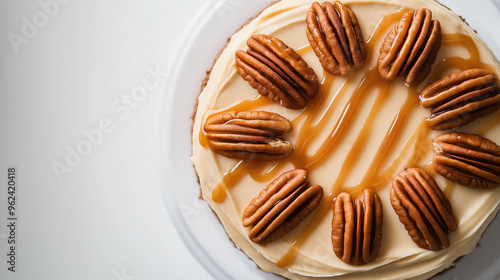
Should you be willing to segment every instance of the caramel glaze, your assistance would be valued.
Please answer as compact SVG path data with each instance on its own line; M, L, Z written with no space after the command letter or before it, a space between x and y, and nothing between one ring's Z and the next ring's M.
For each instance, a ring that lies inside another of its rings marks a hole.
M442 41L442 45L447 45L459 47L464 47L467 51L470 57L466 58L456 56L452 57L448 57L439 62L431 74L430 79L430 83L436 81L444 76L448 72L451 70L455 70L462 71L467 69L476 68L480 68L487 69L494 72L494 69L492 65L481 62L481 59L479 51L474 41L471 37L466 34L458 33L452 34L443 34Z
M452 197L453 190L456 184L454 182L447 180L446 181L446 186L443 192L445 196L448 200L451 200L451 195Z
M279 10L273 12L268 14L269 15L266 15L265 19L269 19L281 14L282 14L286 12L294 9L294 7L290 7L286 8Z
M351 193L357 190L361 191L367 188L379 185L378 179L378 175L382 168L384 163L390 153L391 149L395 144L401 133L401 131L404 127L410 114L417 108L418 102L418 96L413 88L408 88L407 99L393 121L389 130L385 136L378 150L362 180L354 189L350 191Z
M309 44L306 45L296 50L297 54L300 54L298 55L303 56L308 53L312 51L313 51L312 46Z
M366 120L356 140L350 150L342 166L339 174L331 189L332 193L336 194L340 193L341 186L342 186L353 165L357 162L359 156L365 145L371 130L372 125L382 106L389 95L392 83L386 82L377 85L379 92L378 96L374 102ZM365 88L372 86L374 81L365 81L356 89L356 93L360 91L365 95ZM373 73L371 69L369 73L372 78L378 78Z
M277 162L269 162L265 163L258 161L247 161L240 160L236 164L230 171L224 174L222 181L215 188L212 193L212 200L215 202L220 203L224 201L227 195L227 190L231 188L237 184L245 175L249 175L254 181L261 182L268 182L277 177L280 171L282 171L282 166Z
M222 181L213 191L212 198L215 202L223 202L227 195L226 192L236 184L247 174L258 182L268 182L275 178L290 163L296 168L304 168L311 172L334 153L335 149L347 133L359 112L360 108L371 88L376 87L377 96L371 107L361 130L341 167L340 173L317 209L311 216L303 230L297 234L289 249L275 264L280 267L287 267L292 263L301 246L318 223L327 217L334 197L344 191L349 192L354 197L360 196L365 188L379 189L387 187L405 159L404 167L420 166L434 175L432 163L422 164L422 158L432 151L432 141L429 137L430 130L424 119L402 148L394 161L384 170L388 157L396 146L395 143L401 138L401 132L410 116L418 106L418 94L414 88L408 88L407 99L395 117L368 169L359 183L354 186L345 186L344 181L361 153L371 132L371 127L382 105L391 92L392 83L381 79L375 67L370 68L366 66L350 74L338 92L329 101L327 94L335 77L325 72L318 95L292 120L293 127L300 127L294 151L290 157L284 160L266 163L250 161L238 161L230 171L224 175ZM483 68L493 70L492 66L481 62L479 51L473 39L464 34L443 34L442 44L463 47L469 52L469 58L449 57L437 63L430 76L430 82L437 80L452 69ZM336 124L325 141L311 154L307 154L311 144L326 123L344 95L348 93L349 85L360 80ZM402 9L383 18L373 32L367 42L367 49L372 50L379 46L373 46L409 8ZM210 111L205 114L204 121L210 114L235 110L241 111L254 110L273 103L259 94L256 98L235 103L225 108ZM494 117L478 131L480 135L494 127L500 120L500 113L496 113ZM200 143L204 148L209 146L204 132L202 128L199 134ZM309 44L296 50L301 56L313 50ZM447 197L451 197L454 183L448 182L444 191ZM319 110L324 103L329 102L325 110ZM369 57L376 51L368 51Z
M437 173L433 167L433 165L432 161L420 167L423 169L433 177L434 177L438 174Z

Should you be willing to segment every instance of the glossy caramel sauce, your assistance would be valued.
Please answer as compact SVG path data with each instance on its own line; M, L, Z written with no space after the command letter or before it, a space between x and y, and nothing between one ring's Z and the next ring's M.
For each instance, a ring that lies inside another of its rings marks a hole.
M214 202L220 203L224 201L227 195L227 189L231 187L240 181L245 174L244 169L244 161L240 160L230 171L223 175L223 180L215 188L212 193L212 198Z
M312 46L309 44L308 44L304 46L299 48L296 50L297 54L300 54L298 55L303 56L308 53L313 51Z
M287 8L275 11L266 15L265 19L269 19L281 14L282 14L293 9L293 7L289 7Z
M479 51L476 44L472 38L468 35L460 33L456 33L452 34L443 34L442 39L442 45L448 45L458 47L462 47L466 49L469 55L467 58L457 56L447 57L438 63L430 76L430 81L431 83L441 78L446 75L451 71L455 72L473 68L481 68L493 71L493 66L482 62Z
M276 263L277 267L287 267L293 262L302 245L318 223L327 218L334 198L341 192L348 192L355 198L361 196L366 187L378 190L389 187L392 179L402 167L420 166L434 176L435 174L431 163L422 162L426 155L432 152L432 139L426 121L422 120L416 129L401 148L395 145L403 137L402 132L408 120L418 107L418 91L414 88L407 88L406 96L406 100L394 118L369 166L358 183L353 186L346 186L346 179L366 146L368 137L372 132L371 128L383 105L392 93L393 81L386 81L381 78L375 65L365 65L347 76L337 93L329 101L326 93L331 90L336 77L324 72L319 92L315 98L308 101L308 105L291 120L294 127L301 128L294 144L295 149L289 158L278 161L265 163L252 161L238 161L231 170L224 175L222 180L213 191L212 196L214 202L224 202L228 191L238 183L243 177L248 175L257 182L270 182L291 165L297 168L304 168L310 172L322 165L324 161L332 156L351 128L354 121L359 117L360 109L368 99L367 95L376 94L367 116L340 169L339 173L331 186L323 186L326 194L318 208L306 220L307 225L295 237L290 247ZM482 63L479 51L474 41L466 34L442 34L442 44L465 48L470 57L448 57L435 63L429 79L430 82L437 80L453 71L474 68L493 69L491 65ZM383 17L370 36L367 42L367 62L380 46L374 44L380 41L409 8L403 8L399 11ZM204 121L212 114L235 110L239 111L256 110L273 102L263 96L258 95L254 99L242 100L227 107L209 111L204 115ZM322 143L311 152L312 144L332 116L334 109L340 105L344 95L349 98L334 126ZM500 113L497 112L491 120L478 130L478 134L484 134L500 122ZM209 147L203 127L199 133L200 144L204 147ZM448 182L444 190L446 197L450 199L455 183ZM310 45L306 45L296 50L302 56L313 51ZM387 166L390 155L398 151L396 158ZM357 85L353 91L351 85Z
M446 180L446 186L443 192L445 196L448 200L451 200L451 195L452 197L453 190L456 184L457 183L451 182L453 181Z
M423 169L433 177L435 177L437 173L433 167L433 165L432 161L420 167Z

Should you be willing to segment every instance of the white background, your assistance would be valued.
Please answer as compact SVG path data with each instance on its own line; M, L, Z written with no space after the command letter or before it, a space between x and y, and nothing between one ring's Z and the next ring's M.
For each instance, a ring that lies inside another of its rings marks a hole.
M173 52L188 25L205 2L201 0L171 1L108 0L104 1L55 0L17 1L0 0L0 162L0 279L93 279L112 280L177 279L212 279L181 241L162 198L159 176L162 172L158 150L160 146L158 135L161 128L162 105L169 74L166 69L175 69ZM7 168L12 166L17 169L16 210L16 273L7 272L8 232L7 223ZM482 14L489 13L495 7L488 0L466 1L453 11L468 15L468 21L476 30ZM490 38L496 34L486 30L477 30L497 54L500 47ZM478 3L488 5L489 9L478 9ZM199 56L206 55L200 45ZM452 0L440 2L451 5Z
M189 252L181 240L166 210L159 189L158 131L160 124L160 106L166 83L164 72L169 66L173 50L184 29L205 1L200 0L178 1L39 1L0 1L0 8L0 152L0 279L96 279L109 280L182 279L211 279L208 274ZM6 260L8 233L6 218L7 166L17 166L17 273L8 272ZM111 123L112 133L103 133L102 140L96 135L89 153L87 136L82 131L95 132L102 121ZM145 77L152 77L148 71L157 72L161 72L157 80L148 78L146 95L138 93ZM60 182L53 167L54 162L65 165L73 171L62 174ZM79 161L76 156L69 157L72 167L66 164L66 157L79 147L84 153Z

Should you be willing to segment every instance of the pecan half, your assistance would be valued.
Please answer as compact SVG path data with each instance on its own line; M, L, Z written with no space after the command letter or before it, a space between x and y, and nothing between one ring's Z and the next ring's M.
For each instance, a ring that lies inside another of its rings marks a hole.
M354 205L350 194L344 192L338 195L333 203L332 238L333 249L337 257L347 264L362 265L371 262L377 255L381 244L383 219L383 210L381 201L376 192L371 189L364 190L364 197L363 202L357 199L354 203Z
M302 169L296 169L284 173L268 185L265 189L260 192L259 196L253 199L244 211L242 219L244 227L252 227L249 233L249 237L253 242L260 243L268 243L282 237L293 229L313 211L318 207L323 195L323 188L317 185L311 187L306 181L307 175L307 171Z
M306 30L308 39L315 53L318 57L324 69L331 74L343 76L349 73L351 65L356 69L360 67L366 58L366 48L362 33L356 16L351 9L343 5L339 0L334 3L326 2L321 4L314 2L311 6L306 18L307 28Z
M380 50L380 55L378 61L378 69L381 76L385 79L392 80L399 76L406 77L405 83L411 87L415 86L422 82L429 73L434 62L438 51L441 45L441 29L439 21L435 19L431 21L432 15L430 9L422 8L416 11L410 11L404 14L385 39Z
M248 39L247 43L249 50L245 52L240 50L235 53L237 67L240 74L260 94L281 105L291 109L304 108L307 103L307 99L315 96L319 88L319 81L313 69L309 67L302 57L280 40L277 38L264 35L254 35Z
M226 157L253 160L275 160L287 157L294 150L291 142L281 140L283 134L291 131L292 127L291 123L285 118L278 114L264 111L231 111L213 115L207 118L204 128L209 145L214 151Z
M493 142L487 139L477 135L454 132L450 132L436 137L434 141L434 149L438 152L433 159L433 164L435 171L451 181L473 188L486 189L490 189L496 187L500 182L500 146Z
M390 193L391 203L400 220L404 225L411 239L420 247L429 250L436 251L449 246L448 232L457 230L457 222L450 203L436 183L434 179L425 171L419 168L410 168L400 172L397 176L394 177Z
M461 72L453 73L429 85L423 89L420 95L420 103L423 107L431 109L431 115L427 120L430 127L436 130L444 130L465 125L480 117L487 115L497 110L500 106L500 89L497 76L493 73L487 70L481 69L469 69Z

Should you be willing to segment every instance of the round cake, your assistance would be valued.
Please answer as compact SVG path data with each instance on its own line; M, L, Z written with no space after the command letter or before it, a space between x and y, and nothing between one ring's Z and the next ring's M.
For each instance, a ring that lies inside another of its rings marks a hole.
M267 8L233 36L214 64L199 98L193 126L193 162L200 184L203 198L215 212L231 240L263 270L294 279L426 279L449 267L455 259L472 251L499 208L500 194L500 129L500 92L498 84L500 64L485 44L463 20L438 2L427 0L350 0L319 3L308 0L283 0Z

